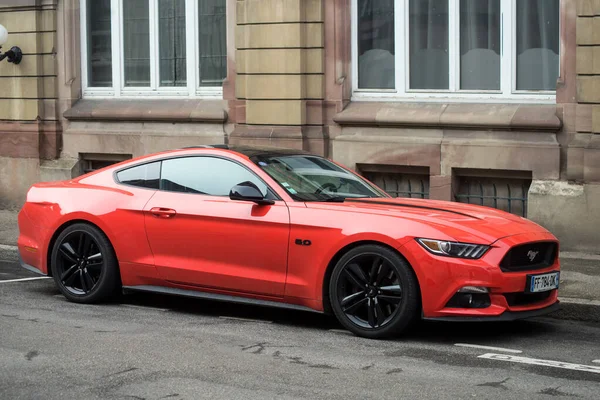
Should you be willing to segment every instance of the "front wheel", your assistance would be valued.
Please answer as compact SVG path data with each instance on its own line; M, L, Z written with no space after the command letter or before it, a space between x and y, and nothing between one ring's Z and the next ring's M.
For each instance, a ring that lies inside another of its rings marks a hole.
M339 322L350 331L359 336L377 339L397 335L409 327L417 319L419 308L419 296L418 283L411 268L405 260L390 249L376 245L364 245L352 249L341 258L334 268L329 285L331 306Z
M117 261L113 248L108 239L98 228L84 223L77 223L66 228L58 237L54 244L51 256L51 266L54 279L61 293L70 301L81 303L95 303L106 299L116 294L120 284L120 275Z

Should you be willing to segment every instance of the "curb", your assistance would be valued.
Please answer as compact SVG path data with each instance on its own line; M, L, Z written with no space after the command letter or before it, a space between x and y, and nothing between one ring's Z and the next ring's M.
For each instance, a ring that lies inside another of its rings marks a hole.
M600 301L596 300L581 299L577 298L559 297L560 305L560 309L543 317L547 318L563 320L570 320L588 322L600 322ZM19 262L18 251L17 246L0 244L0 262L6 262L15 263Z

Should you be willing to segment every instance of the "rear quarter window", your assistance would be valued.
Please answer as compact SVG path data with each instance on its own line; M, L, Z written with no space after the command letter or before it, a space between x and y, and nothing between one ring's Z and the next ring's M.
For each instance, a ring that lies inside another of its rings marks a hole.
M159 189L160 171L161 162L153 162L119 171L117 174L117 179L119 183L144 188L155 189Z

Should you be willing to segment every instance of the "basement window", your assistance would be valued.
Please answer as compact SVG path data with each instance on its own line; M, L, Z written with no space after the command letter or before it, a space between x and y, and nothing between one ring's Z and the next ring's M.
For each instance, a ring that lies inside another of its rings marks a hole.
M464 203L480 205L498 209L527 218L527 211L528 193L532 180L530 172L519 173L512 171L477 172L477 171L454 171L457 175L455 196L455 201Z
M381 165L363 164L359 164L357 167L361 175L382 189L392 197L429 199L429 169L426 167L410 167Z
M115 164L132 158L132 154L109 154L87 153L80 154L81 173L86 174Z

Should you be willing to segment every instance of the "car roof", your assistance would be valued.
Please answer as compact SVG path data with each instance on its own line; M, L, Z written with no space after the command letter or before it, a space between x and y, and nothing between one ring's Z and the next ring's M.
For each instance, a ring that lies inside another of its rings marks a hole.
M232 151L243 155L250 158L253 157L273 157L297 155L304 155L315 156L315 155L302 150L264 146L246 146L238 145L216 144L214 145L208 145L188 146L181 149L222 149Z

